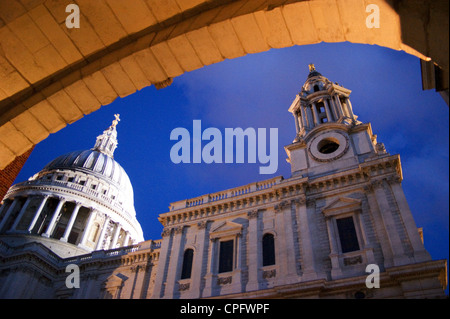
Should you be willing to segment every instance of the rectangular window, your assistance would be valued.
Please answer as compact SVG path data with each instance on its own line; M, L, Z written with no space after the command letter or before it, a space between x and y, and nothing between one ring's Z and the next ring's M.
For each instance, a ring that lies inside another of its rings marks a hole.
M342 253L344 253L359 250L359 245L355 228L353 220L353 217L348 217L346 218L341 218L336 220L341 245Z
M224 241L220 242L219 253L219 273L228 272L233 270L233 249L234 241L232 240L227 240L229 241Z
M186 279L191 278L192 267L193 261L193 257L194 251L191 249L187 249L184 254L183 259L182 270L181 279Z

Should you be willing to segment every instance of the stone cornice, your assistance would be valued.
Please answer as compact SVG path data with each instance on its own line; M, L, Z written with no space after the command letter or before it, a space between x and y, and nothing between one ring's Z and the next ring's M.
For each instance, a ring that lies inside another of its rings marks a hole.
M360 164L351 169L337 173L315 178L314 179L306 177L299 178L294 177L287 179L269 188L255 192L251 192L230 198L225 198L219 201L201 203L195 206L183 208L161 214L158 219L166 227L172 227L182 223L186 225L197 223L203 220L210 220L214 218L219 218L225 213L234 215L243 214L247 214L248 211L257 209L261 210L278 207L281 202L302 199L300 202L304 200L315 200L324 196L329 196L336 192L347 191L356 188L363 189L375 180L382 179L393 180L397 181L401 180L401 167L400 160L398 155L387 156L379 157Z

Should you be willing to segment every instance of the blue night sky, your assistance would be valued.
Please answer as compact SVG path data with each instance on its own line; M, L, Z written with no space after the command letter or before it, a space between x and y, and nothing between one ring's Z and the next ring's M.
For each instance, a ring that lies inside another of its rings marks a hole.
M162 227L157 219L158 215L167 211L170 203L282 175L287 179L291 174L284 149L295 137L294 118L287 110L308 76L308 63L314 63L319 73L353 91L350 96L354 112L362 122L370 122L379 142L383 142L389 154L400 154L404 174L403 188L418 227L423 227L425 246L434 259L449 259L449 109L439 94L433 91L422 91L419 59L406 53L376 46L344 43L334 44L321 44L273 50L230 60L187 73L175 79L171 86L158 91L152 86L110 104L57 132L38 144L15 181L24 181L40 170L50 161L60 155L75 150L93 148L96 139L111 123L115 113L120 113L121 121L117 127L119 144L114 157L126 169L134 188L134 197L138 220L142 225L145 239L160 239ZM170 158L170 149L177 142L169 140L171 131L182 126L191 132L194 119L201 120L202 128L215 127L224 132L225 128L278 128L278 171L272 175L259 175L260 163L250 164L173 164Z

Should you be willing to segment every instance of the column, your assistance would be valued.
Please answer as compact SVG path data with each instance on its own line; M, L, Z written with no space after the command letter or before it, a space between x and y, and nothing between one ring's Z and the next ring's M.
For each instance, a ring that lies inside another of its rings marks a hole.
M105 234L109 224L110 218L109 216L105 215L105 221L102 228L101 233L98 239L95 250L97 250L101 249L103 244L103 240L105 236Z
M45 233L42 234L43 237L47 237L48 239L50 237L57 220L59 214L62 208L65 203L66 202L64 198L60 197L59 200L58 204L53 214L49 224L45 232Z
M300 132L303 127L300 113L298 110L296 113L297 122L299 127L299 130Z
M129 246L128 242L130 237L130 233L128 232L126 232L125 237L123 241L123 245L121 246Z
M295 240L294 235L294 221L292 217L292 209L295 204L292 200L283 210L283 217L285 228L285 243L287 266L286 283L290 283L299 282L299 279L297 271L297 264L298 262L297 257L298 255L294 245Z
M326 114L327 116L328 122L330 122L334 121L334 117L331 111L330 110L329 103L328 105L328 100L324 98L323 100L325 107Z
M334 96L334 97L337 113L339 118L343 116L344 116L344 115L341 103L340 102L339 96L337 95Z
M244 239L242 233L238 233L235 237L234 242L234 247L235 263L233 268L232 277L231 289L231 293L239 293L243 291L242 282L242 267L243 251L242 247Z
M19 199L17 196L12 202L7 211L5 215L1 221L0 224L0 232L1 232L3 228L6 224L7 220L8 221L11 214L17 204L19 200Z
M183 230L184 226L179 226L174 229L173 241L172 246L168 268L167 280L164 294L164 298L172 298L176 297L178 291L177 290L178 286L177 283L179 279L180 271L182 265L184 252L183 237Z
M72 212L71 216L67 225L63 236L60 240L66 242L68 241L68 238L72 229L77 216L80 208L81 208L81 204L80 202L76 202L76 205L73 211Z
M94 209L92 208L90 208L90 210L87 222L86 221L86 225L83 231L83 233L80 241L79 246L84 247L85 247L86 241L87 241L90 230L91 227L94 219L95 214L94 213ZM95 238L94 239L95 241Z
M160 254L158 264L158 270L156 274L153 291L152 299L160 299L164 292L165 284L165 280L167 273L168 262L170 258L170 249L172 245L172 237L170 228L166 227L163 231L161 235L162 237L162 241L160 250Z
M26 210L32 198L29 196L26 200L20 211L13 224L11 228L11 231L15 231Z
M310 129L314 127L314 124L312 111L310 106L306 106L306 110L308 121L308 126Z
M356 119L352 109L352 105L349 98L347 96L346 102L348 107L348 111L351 118L355 121Z
M115 249L116 247L117 241L120 234L121 227L120 224L116 223L115 222L115 227L112 239L110 243L109 249Z
M302 126L304 127L308 127L309 126L308 123L308 118L307 118L305 110L303 105L301 103L300 106L300 110L302 122Z
M296 201L296 206L298 214L298 230L300 239L300 243L302 247L302 281L306 281L318 279L315 267L314 252L310 230L306 203L306 199L302 197Z
M248 256L248 282L246 286L246 291L253 291L259 289L260 269L261 264L260 262L262 254L262 245L259 232L258 225L258 210L254 210L247 213L249 219L248 234L249 239L247 248Z
M318 115L316 107L316 103L314 101L311 106L313 113L314 121L315 125L316 125L320 124Z
M343 110L344 116L345 116L349 118L350 118L350 116L348 112L348 107L345 100L343 101L345 102L341 103L342 107L342 112Z
M393 257L394 265L397 266L406 264L409 262L408 258L404 253L402 242L396 229L396 224L392 215L391 209L387 200L384 188L384 180L377 180L372 183L373 187L377 204L378 204L380 213L382 218L384 227L386 231L390 246L393 253Z
M207 249L209 241L207 237L207 221L204 221L197 224L198 232L197 234L198 248L194 253L194 258L192 267L192 271L190 287L190 293L189 298L202 298L201 284L204 272L207 261L205 257L205 249Z
M431 260L430 254L426 251L419 234L416 224L414 220L405 196L400 182L400 178L391 178L389 182L401 216L409 239L414 252L414 257L417 262L421 262Z
M275 230L277 234L275 242L275 249L277 269L277 284L286 284L300 281L299 280L296 269L297 265L296 255L294 246L293 225L291 210L291 204L286 201L284 201L275 206Z
M213 296L215 291L216 285L217 275L218 243L219 242L217 238L210 238L210 246L208 260L208 266L207 273L205 276L206 281L205 286L202 297L206 297Z
M300 130L299 125L298 116L297 112L295 112L293 113L295 121L296 133L298 134Z
M31 222L27 230L28 233L31 233L42 211L47 201L50 196L48 195L44 195L42 200Z

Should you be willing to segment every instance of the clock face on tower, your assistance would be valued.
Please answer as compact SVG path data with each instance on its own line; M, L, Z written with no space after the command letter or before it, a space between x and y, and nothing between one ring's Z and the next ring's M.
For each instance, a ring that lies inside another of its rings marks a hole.
M349 145L348 141L349 139L346 133L339 131L328 131L320 134L312 139L309 143L308 147L308 151L312 158L319 162L327 162L335 160L343 156L347 152Z

